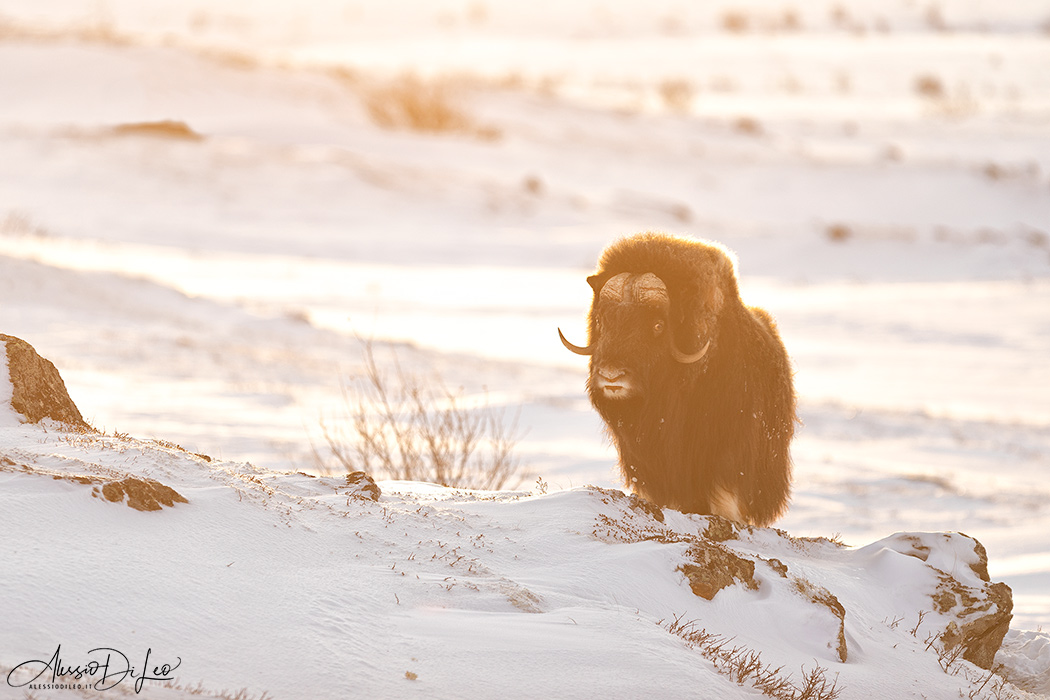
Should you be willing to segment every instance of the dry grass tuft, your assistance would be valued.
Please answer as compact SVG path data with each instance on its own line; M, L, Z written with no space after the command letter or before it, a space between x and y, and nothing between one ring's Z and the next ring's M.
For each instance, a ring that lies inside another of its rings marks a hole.
M660 83L658 90L663 102L670 111L683 114L688 113L693 101L696 91L695 87L687 79L667 79Z
M119 136L140 136L176 140L198 141L204 138L201 134L195 131L184 122L176 120L162 120L157 121L126 123L117 125L112 128L112 133Z
M763 135L763 128L760 122L754 117L743 116L736 119L733 124L734 130L741 134L757 137Z
M917 77L914 82L914 88L916 93L922 97L932 99L943 99L946 95L946 90L942 81L938 77L928 74L924 74Z
M829 679L825 668L818 665L808 671L802 667L800 680L796 683L790 675L783 674L783 666L773 667L761 661L761 653L742 645L730 646L732 639L697 628L695 622L682 622L681 616L664 626L668 631L680 637L714 664L716 670L740 685L749 684L766 696L780 700L835 700L841 692L836 679Z
M721 21L722 27L726 32L739 34L747 32L751 27L750 17L744 12L735 10L731 10L725 12L722 16Z
M501 134L497 128L477 124L455 101L452 88L447 81L424 81L408 74L388 83L360 87L365 107L373 122L381 127L389 129L404 129L429 133L458 133L470 135L485 140L497 140Z

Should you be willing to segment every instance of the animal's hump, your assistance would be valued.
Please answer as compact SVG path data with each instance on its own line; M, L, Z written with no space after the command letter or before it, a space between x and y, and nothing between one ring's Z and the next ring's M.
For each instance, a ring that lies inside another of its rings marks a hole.
M596 276L603 280L621 272L640 273L650 272L659 277L670 287L679 289L697 284L719 286L735 296L736 290L735 264L732 254L720 244L712 242L660 233L647 232L622 238L609 245L601 255Z

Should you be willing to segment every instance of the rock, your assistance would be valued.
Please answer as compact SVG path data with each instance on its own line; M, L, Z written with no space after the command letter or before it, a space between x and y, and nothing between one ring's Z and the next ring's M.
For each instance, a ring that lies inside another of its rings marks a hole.
M772 558L765 560L766 564L778 574L782 578L788 578L788 567L783 562L776 558Z
M134 477L127 477L122 480L109 482L102 486L102 495L110 502L122 502L127 496L127 505L134 509L142 511L152 511L161 510L163 505L171 507L176 503L188 503L186 499L175 490L151 479L141 479Z
M0 472L8 472L48 477L55 480L62 480L75 484L92 486L92 497L102 497L111 502L123 502L126 496L128 506L141 511L150 511L161 510L162 506L172 507L176 503L188 503L187 499L173 489L151 479L142 479L130 476L120 480L109 480L100 476L71 473L16 462L6 457L0 456Z
M971 538L974 546L974 553L978 559L969 563L970 569L983 581L990 582L990 577L988 571L988 559L987 552L982 543L975 539ZM970 537L962 533L958 533L963 537Z
M11 403L14 410L22 415L30 423L37 423L46 418L61 422L75 429L87 431L91 429L69 396L64 383L56 367L49 361L41 357L31 345L16 337L0 334L0 341L6 344L8 367L13 391Z
M1012 591L1006 583L988 583L980 589L966 585L945 573L941 579L933 599L935 610L943 614L949 614L956 619L949 622L940 637L945 649L950 651L960 645L964 648L963 658L985 669L993 669L995 657L1009 628L1012 617Z
M835 619L838 629L834 647L840 661L846 663L848 654L845 631L845 609L836 596L826 589L805 579L795 578L793 584L796 590L811 602L828 610Z
M987 551L980 542L962 533L947 533L898 533L882 541L887 548L923 561L932 568L938 582L931 601L933 610L948 620L939 636L946 652L962 645L962 658L990 671L1012 618L1012 591L1006 584L990 582Z
M688 579L694 594L707 600L712 600L719 591L735 582L739 582L750 590L758 590L760 584L754 579L755 565L754 561L740 557L719 544L703 540L696 540L690 548L687 555L694 563L681 564L677 569L683 572Z
M737 538L739 530L739 525L723 517L715 515L706 516L708 523L704 535L707 539L718 542L723 542L728 540Z
M381 495L381 490L371 476L361 470L347 474L345 483L353 489L349 495L374 501L378 501Z

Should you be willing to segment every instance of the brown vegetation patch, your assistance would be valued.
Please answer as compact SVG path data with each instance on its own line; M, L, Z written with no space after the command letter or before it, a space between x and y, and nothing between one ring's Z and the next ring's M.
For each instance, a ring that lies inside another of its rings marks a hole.
M761 124L756 118L744 116L736 119L733 125L734 130L742 134L750 136L761 136L764 132Z
M943 99L946 95L946 90L943 83L938 77L929 74L919 76L915 79L914 86L915 92L922 97L930 99Z
M688 112L694 98L696 90L692 83L685 79L667 79L660 83L658 87L659 94L667 108L674 112L683 114Z
M832 224L826 228L825 233L828 239L834 242L844 242L853 237L853 231L846 224Z
M119 136L141 136L167 139L197 141L202 140L203 136L188 126L185 122L173 120L162 120L158 121L141 122L121 124L112 128L112 133Z
M409 74L386 84L361 87L364 106L374 123L386 129L403 129L433 133L463 133L487 140L497 140L501 135L498 129L477 124L455 101L450 86L444 81L424 81Z

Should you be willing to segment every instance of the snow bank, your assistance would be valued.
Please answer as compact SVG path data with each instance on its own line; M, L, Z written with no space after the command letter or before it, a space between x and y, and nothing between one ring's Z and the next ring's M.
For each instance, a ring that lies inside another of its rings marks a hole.
M1024 685L1029 691L1050 696L1050 635L1043 632L1012 630L1007 634L996 660L1004 664L1009 670L1011 679Z
M978 686L988 673L959 658L946 663L939 638L961 611L954 604L935 611L934 598L946 576L980 599L984 588L973 540L957 534L900 534L856 550L826 540L798 539L772 529L738 531L722 520L647 509L616 491L586 487L550 494L470 492L388 481L378 502L361 498L342 479L273 472L193 454L169 443L54 431L22 424L2 428L0 573L7 620L0 632L0 663L12 684L27 683L57 651L69 667L97 660L99 646L118 650L135 664L170 664L170 692L193 687L269 692L272 696L455 697L694 697L697 688L720 698L754 697L754 688L720 673L692 632L701 631L760 654L761 662L797 685L806 672L820 671L847 698L884 697L954 698ZM169 486L189 501L144 513L108 499L107 484L131 476ZM754 574L733 578L707 601L695 594L697 569L714 570L732 558ZM998 661L1011 663L1049 638L1031 633ZM1044 654L1024 661L1028 674L1050 674Z

